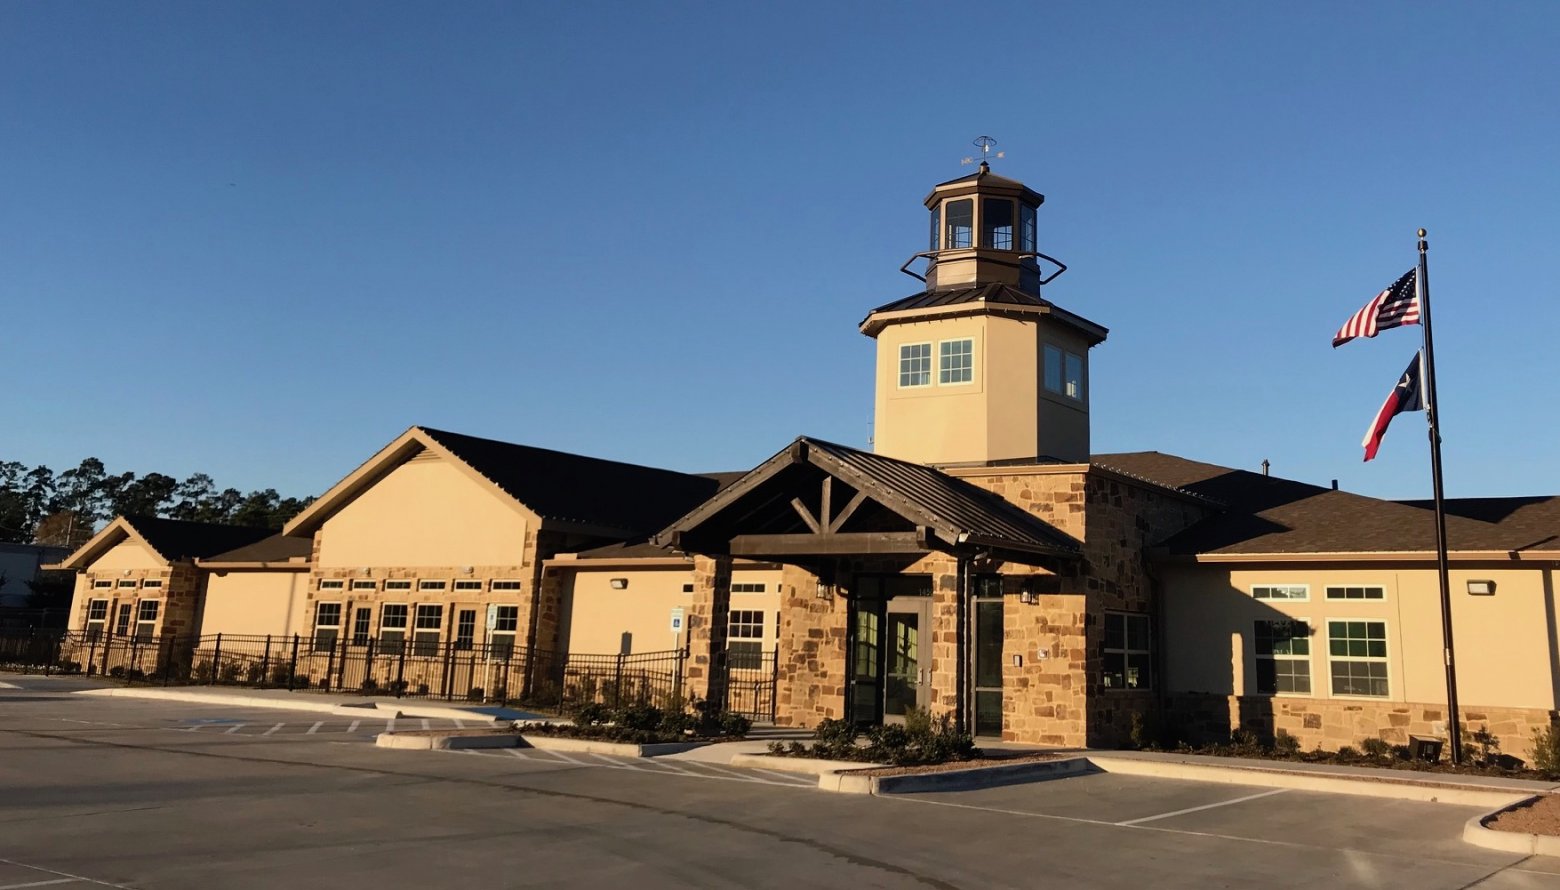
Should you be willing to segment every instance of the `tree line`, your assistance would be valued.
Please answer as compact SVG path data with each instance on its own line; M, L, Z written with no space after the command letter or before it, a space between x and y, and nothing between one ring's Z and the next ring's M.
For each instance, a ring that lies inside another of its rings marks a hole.
M160 473L108 473L102 461L94 457L83 460L79 466L56 473L45 465L30 467L16 461L0 461L0 541L76 547L88 540L100 523L119 515L129 514L277 529L304 509L314 498L281 497L274 488L245 492L232 488L218 489L209 474L195 473L182 480Z

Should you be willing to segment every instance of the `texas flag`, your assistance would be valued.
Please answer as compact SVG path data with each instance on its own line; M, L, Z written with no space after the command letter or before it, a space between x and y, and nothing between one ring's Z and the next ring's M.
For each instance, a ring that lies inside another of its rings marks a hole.
M1421 379L1422 352L1417 354L1385 401L1368 430L1362 443L1365 450L1364 461L1371 461L1375 456L1392 418L1405 411L1422 411L1426 408Z

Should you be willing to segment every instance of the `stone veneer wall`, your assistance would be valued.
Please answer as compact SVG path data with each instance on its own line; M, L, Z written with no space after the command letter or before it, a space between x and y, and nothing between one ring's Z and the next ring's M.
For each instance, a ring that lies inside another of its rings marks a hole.
M1358 748L1365 739L1378 738L1395 745L1406 744L1411 734L1446 738L1446 710L1444 704L1383 701L1312 699L1265 696L1233 696L1199 693L1175 693L1167 703L1166 743L1180 738L1195 743L1227 740L1236 727L1268 740L1280 730L1296 738L1304 749L1320 748L1334 750L1345 745ZM1462 705L1460 709L1465 731L1471 732L1483 727L1499 739L1502 752L1530 760L1533 737L1538 729L1554 726L1560 715L1550 710Z
M720 684L723 674L716 669L724 663L729 623L731 572L731 558L725 557L695 556L693 570L693 593L685 620L688 657L685 667L685 696L710 701L724 701L724 687Z
M975 567L977 572L997 571L1004 575L1004 739L1041 744L1111 746L1127 742L1134 712L1151 716L1159 704L1156 693L1105 689L1102 680L1105 611L1157 613L1156 591L1144 557L1145 547L1207 516L1209 509L1187 499L1091 469L1069 472L1046 468L1022 467L959 476L1000 496L1083 542L1084 559L1074 565L1060 564L1057 572L1009 563ZM1018 594L1027 583L1039 594L1035 605L1020 604ZM1012 655L1023 655L1022 664L1014 665Z

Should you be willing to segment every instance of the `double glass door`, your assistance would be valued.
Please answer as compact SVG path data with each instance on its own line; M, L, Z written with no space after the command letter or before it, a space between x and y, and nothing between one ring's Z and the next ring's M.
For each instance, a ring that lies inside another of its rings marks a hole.
M899 576L858 576L853 590L850 633L848 712L857 723L901 723L911 708L925 709L929 705L931 672L930 631L931 577L922 575Z

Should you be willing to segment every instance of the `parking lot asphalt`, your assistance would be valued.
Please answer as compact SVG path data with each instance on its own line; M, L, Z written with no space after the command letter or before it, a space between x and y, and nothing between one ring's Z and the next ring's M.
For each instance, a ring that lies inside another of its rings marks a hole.
M1269 887L1560 888L1560 861L1481 850L1458 840L1468 807L1103 774L984 790L873 797L830 794L777 774L669 760L659 762L537 752L467 754L384 750L370 744L380 727L300 712L236 709L72 696L75 681L0 677L23 688L0 690L0 890L33 886L158 888L631 886L638 887Z

